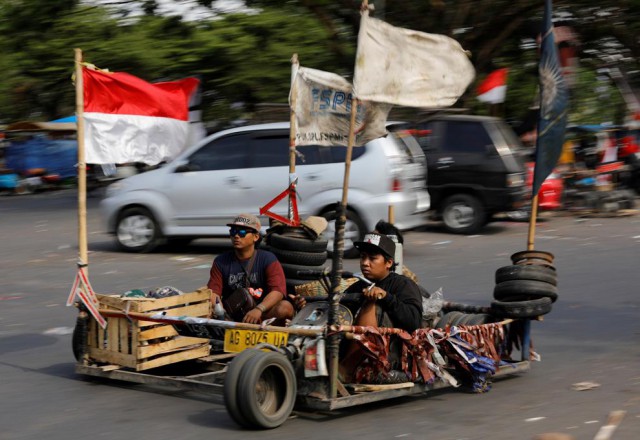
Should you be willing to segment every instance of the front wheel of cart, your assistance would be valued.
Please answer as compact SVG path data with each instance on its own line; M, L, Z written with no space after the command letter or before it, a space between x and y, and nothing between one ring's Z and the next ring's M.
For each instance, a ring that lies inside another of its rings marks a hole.
M238 384L240 379L241 371L250 359L263 352L255 349L246 349L237 355L230 363L224 381L224 392L223 390L225 404L227 411L235 422L242 426L250 426L246 418L240 408L238 401Z
M238 403L248 423L247 427L269 429L278 427L285 422L291 413L295 404L297 385L293 367L287 357L277 352L261 352L253 356L242 368L237 386L237 395Z

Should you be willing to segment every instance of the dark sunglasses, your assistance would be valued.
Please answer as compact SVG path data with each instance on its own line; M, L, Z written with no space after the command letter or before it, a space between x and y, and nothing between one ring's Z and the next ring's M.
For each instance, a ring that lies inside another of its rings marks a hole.
M254 231L247 229L230 228L229 233L230 237L235 237L233 236L237 235L241 238L243 238L249 233L253 233Z

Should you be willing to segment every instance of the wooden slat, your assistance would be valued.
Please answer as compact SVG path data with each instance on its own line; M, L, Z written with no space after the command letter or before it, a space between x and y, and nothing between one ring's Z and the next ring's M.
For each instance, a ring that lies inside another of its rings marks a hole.
M87 347L97 347L97 322L94 320L89 320L88 325L88 332Z
M106 327L107 335L107 350L114 352L119 352L119 346L120 340L119 333L120 327L119 323L120 319L107 318L107 329Z
M206 302L207 300L210 304L211 296L211 292L207 289L206 291L198 291L181 295L158 299L153 302L145 302L138 305L138 311L141 312L160 311L166 308L179 306L191 303Z
M201 304L196 304L178 308L164 310L166 316L178 316L201 317L209 317L210 309L210 303L199 303ZM141 321L137 321L138 326L141 328L147 327L151 325L157 325L157 322L145 321L139 320Z
M142 359L161 354L192 345L206 344L208 347L209 340L204 338L182 337L176 337L176 338L160 343L137 347L136 356L138 359Z
M93 361L119 365L132 368L136 368L137 364L138 364L134 355L130 355L114 352L109 351L97 348L89 348L89 356Z
M105 331L100 326L96 325L97 341L97 347L95 348L104 349L105 345Z
M170 325L163 325L156 327L141 331L138 334L138 340L141 341L160 338L163 337L171 337L178 336L178 334L174 328Z
M130 346L130 338L131 324L125 319L118 319L119 333L119 352L129 354L133 353Z
M137 371L148 369L183 361L200 358L208 355L210 350L208 344L203 346L160 357L152 360L139 363L136 367Z

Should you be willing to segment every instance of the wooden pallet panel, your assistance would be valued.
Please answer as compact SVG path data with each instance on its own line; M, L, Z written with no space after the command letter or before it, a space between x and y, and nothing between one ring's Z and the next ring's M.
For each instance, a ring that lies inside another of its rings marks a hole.
M210 350L208 339L179 336L172 325L146 321L139 321L122 317L107 317L107 329L102 329L94 319L89 322L88 352L90 361L115 365L134 369L138 371L207 356ZM157 299L141 298L121 298L115 295L98 295L100 308L120 311L153 314L162 312L169 316L182 316L209 317L211 312L211 291L205 287L196 291L177 296Z

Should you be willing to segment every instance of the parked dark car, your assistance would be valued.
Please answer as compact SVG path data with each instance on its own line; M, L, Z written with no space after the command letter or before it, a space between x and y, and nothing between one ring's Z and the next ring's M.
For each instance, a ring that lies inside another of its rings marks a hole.
M523 146L510 126L499 118L482 116L437 114L415 124L414 132L427 158L427 187L431 197L431 211L434 218L442 220L447 230L454 233L469 234L476 233L491 220L494 214L516 210L528 203L523 156Z

